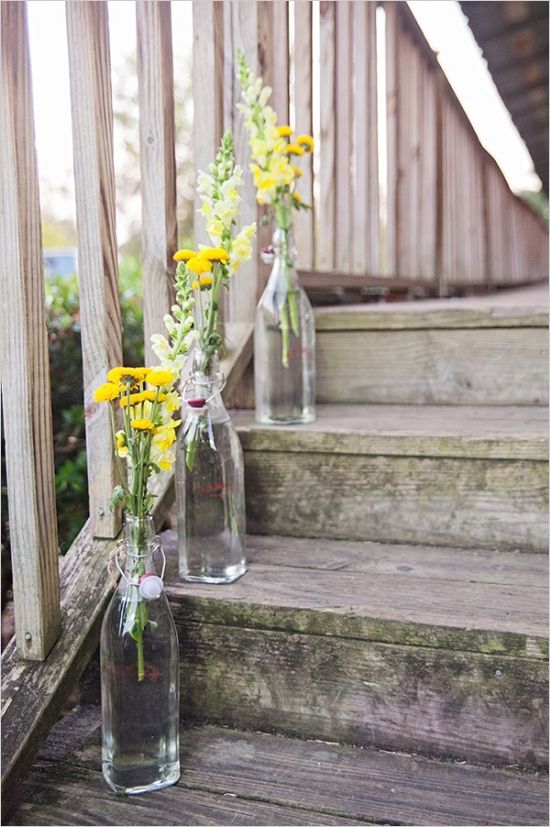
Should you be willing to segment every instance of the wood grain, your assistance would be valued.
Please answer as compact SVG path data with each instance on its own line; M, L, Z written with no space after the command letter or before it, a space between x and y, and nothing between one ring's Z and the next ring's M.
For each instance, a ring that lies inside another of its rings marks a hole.
M335 4L335 39L334 43L335 81L335 118L337 126L335 133L335 165L333 185L335 193L334 266L346 273L352 272L353 238L353 205L354 191L351 166L353 147L353 128L354 110L352 104L352 85L349 79L353 77L352 23L352 9L353 3L348 0L339 0ZM320 232L325 232L322 226Z
M249 412L235 412L234 417L245 450L288 453L297 452L325 454L477 459L486 460L520 460L545 462L548 458L547 414L544 407L457 406L357 405L322 405L317 421L308 425L292 426L259 426Z
M26 4L3 3L1 7L2 89L0 102L1 208L2 353L2 393L4 412L12 571L18 656L43 661L58 637L60 621L59 604L58 555L51 406L47 333L45 327L44 284L39 197L28 39Z
M545 822L547 810L546 778L430 760L419 757L366 750L323 742L308 742L260 733L250 733L208 726L184 730L181 743L182 777L178 786L146 798L156 802L165 824L174 804L166 799L179 798L185 787L190 803L182 802L187 824L191 815L196 816L197 791L203 791L202 806L231 789L230 801L239 798L239 807L261 801L279 805L277 825L289 806L299 808L294 814L297 818L319 818L315 823L325 824L329 813L340 815L339 825L349 818L387 823L420 824L539 824ZM73 769L96 770L100 759L99 736L99 709L85 706L59 722L42 750L41 759L25 789L25 800L18 817L28 820L21 822L48 824L55 812L63 817L58 804L44 799L45 782ZM71 776L65 790L66 810L81 819L89 804L83 786L83 774ZM137 809L139 818L141 812L140 799L125 799L126 809L116 813L118 818ZM228 820L226 812L217 816L217 823Z
M548 337L546 328L507 328L407 330L329 331L318 333L316 344L317 383L316 390L318 401L323 402L465 405L545 405L548 401Z
M483 763L543 767L547 759L547 665L540 661L412 646L391 645L317 635L188 622L184 611L179 615L181 650L181 712L187 718L255 730L274 731L297 737L313 738Z
M224 69L224 83L233 89L232 127L228 124L226 128L232 128L234 133L236 162L244 169L240 219L240 226L257 221L258 215L256 192L251 175L247 173L250 161L249 136L242 116L235 108L236 103L240 98L241 91L234 62L226 63ZM234 57L238 48L242 50L253 72L258 73L258 4L252 0L241 0L237 3L227 4L230 27L231 39L224 42L225 52ZM237 276L233 279L226 303L227 311L225 318L229 321L242 322L253 321L255 315L257 296L257 280L258 266L257 251L248 262L240 267Z
M313 60L312 45L313 40L312 27L312 3L294 3L294 32L295 36L294 53L294 113L293 122L296 135L306 134L313 135L312 64ZM312 269L314 264L314 232L313 171L311 155L307 154L297 161L303 174L297 185L297 189L303 200L312 209L297 211L294 215L294 231L297 253L297 264L299 268Z
M174 268L172 256L177 247L176 184L174 106L174 90L171 15L170 3L165 0L154 3L139 0L136 4L139 101L142 226L141 238L142 248L144 333L146 364L154 364L156 360L151 348L151 334L164 332L163 315L169 311L174 299Z
M335 73L335 9L336 3L331 0L320 0L320 87L322 91L320 98L320 141L319 210L315 217L315 245L316 267L319 271L331 271L335 266L342 269L335 259L335 190L334 185L335 163L336 130L334 117L336 102Z
M379 186L378 163L376 44L376 5L367 3L353 3L351 7L354 67L353 128L354 163L354 190L352 216L353 226L352 270L356 273L379 273Z
M223 68L224 50L223 19L223 5L212 0L203 0L192 3L193 25L193 103L194 107L193 130L193 147L195 172L208 171L208 165L214 160L223 132ZM195 191L194 234L194 243L210 244L204 222L197 213L201 203L199 195Z
M79 263L80 311L82 326L82 340L89 502L94 534L99 537L115 537L119 530L121 517L109 508L112 491L118 480L112 446L109 406L93 402L93 391L106 380L107 370L122 363L122 353L115 217L115 185L113 161L113 125L107 3L84 0L66 4L72 120Z
M247 546L250 569L248 576L227 588L223 593L209 586L189 586L180 582L177 575L177 536L171 531L163 534L163 547L168 557L168 594L174 601L183 603L187 619L196 622L277 630L290 633L319 634L362 640L521 657L548 659L548 621L547 590L544 586L548 562L543 554L519 555L503 551L463 550L367 543L274 536L249 536Z

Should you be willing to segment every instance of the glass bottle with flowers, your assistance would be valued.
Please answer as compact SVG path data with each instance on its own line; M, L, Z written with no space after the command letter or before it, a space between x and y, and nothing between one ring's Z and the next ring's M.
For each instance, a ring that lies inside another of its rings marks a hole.
M293 239L293 211L310 208L296 191L296 182L303 173L297 164L299 158L313 152L314 142L310 135L299 135L292 141L293 130L287 125L277 125L277 114L267 103L272 92L251 70L242 52L238 51L239 78L242 88L242 102L237 105L244 116L249 135L252 159L251 165L258 203L269 206L276 225L272 247L262 252L263 261L273 264L270 277L256 311L254 346L255 401L257 421L268 424L306 423L315 420L315 327L311 304L299 281L295 266L296 254Z
M219 313L222 291L228 288L240 265L250 258L255 224L248 225L233 235L241 200L238 191L242 183L242 170L235 164L232 133L227 132L223 137L215 162L210 165L209 174L199 173L198 190L202 200L201 212L205 218L212 247L199 245L197 250L181 249L173 257L177 261L176 284L177 305L173 309L174 316L165 319L169 337L154 336L153 349L164 365L175 350L177 334L174 329L178 322L194 335L195 341L191 373L184 386L185 420L178 443L178 457L176 467L176 498L177 502L180 576L187 581L219 584L232 582L246 572L244 474L242 450L237 434L221 397L224 381L220 368L219 354L223 341L219 328Z
M179 650L176 628L163 587L164 564L159 577L155 557L164 557L152 523L154 496L150 489L150 481L156 475L170 471L175 458L173 446L180 421L172 418L182 402L173 386L177 375L174 370L117 367L109 371L106 382L95 391L94 400L110 404L114 447L121 481L113 493L113 506L125 505L124 536L112 556L114 583L116 583L115 567L121 576L103 620L101 636L102 730L102 767L106 783L117 793L133 794L161 788L175 783L179 777ZM178 345L181 353L186 347L183 335Z

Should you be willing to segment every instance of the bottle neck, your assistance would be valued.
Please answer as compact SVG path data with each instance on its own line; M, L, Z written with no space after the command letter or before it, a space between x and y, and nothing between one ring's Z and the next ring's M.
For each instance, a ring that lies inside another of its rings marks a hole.
M197 399L204 399L209 406L213 403L223 405L220 392L223 386L223 375L221 371L218 353L209 356L198 347L194 354L191 374L189 380L189 390L186 394L186 398Z
M148 515L143 517L137 517L127 513L125 517L124 526L125 575L129 578L137 573L141 574L154 571L153 555L156 547L156 536L152 517Z
M296 258L292 228L284 228L278 227L273 236L272 246L273 248L273 264L270 276L269 283L270 288L280 292L286 292L291 289L298 289L300 286L295 262Z

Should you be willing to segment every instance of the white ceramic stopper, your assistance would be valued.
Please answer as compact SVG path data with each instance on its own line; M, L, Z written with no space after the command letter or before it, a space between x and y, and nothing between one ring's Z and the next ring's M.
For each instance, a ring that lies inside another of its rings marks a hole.
M141 596L146 600L151 600L158 599L163 592L164 586L162 579L156 575L151 573L141 576L139 584L139 591Z

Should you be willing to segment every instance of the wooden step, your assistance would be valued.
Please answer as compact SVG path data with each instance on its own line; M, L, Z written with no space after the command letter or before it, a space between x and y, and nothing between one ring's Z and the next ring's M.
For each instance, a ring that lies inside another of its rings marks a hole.
M126 798L114 795L105 785L100 772L100 715L98 707L79 707L54 727L23 790L21 805L9 825L300 825L397 824L422 825L536 825L548 823L547 777L431 760L415 756L355 748L317 741L301 741L263 733L243 732L211 726L181 730L181 779L177 785L158 792Z
M234 584L222 587L185 584L176 578L176 536L174 531L162 535L168 558L168 592L181 636L182 713L191 719L305 737L503 765L541 766L546 764L547 680L547 556L496 552L269 537L249 537L250 572Z
M548 546L547 496L548 419L546 409L534 407L355 405L319 405L317 422L298 426L265 426L255 423L252 411L232 412L244 448L248 523L251 533L376 540L390 542L546 551Z
M548 401L548 294L545 286L475 298L359 305L318 309L316 313L317 341L317 397L320 402L356 402L390 404L519 405L543 404Z

